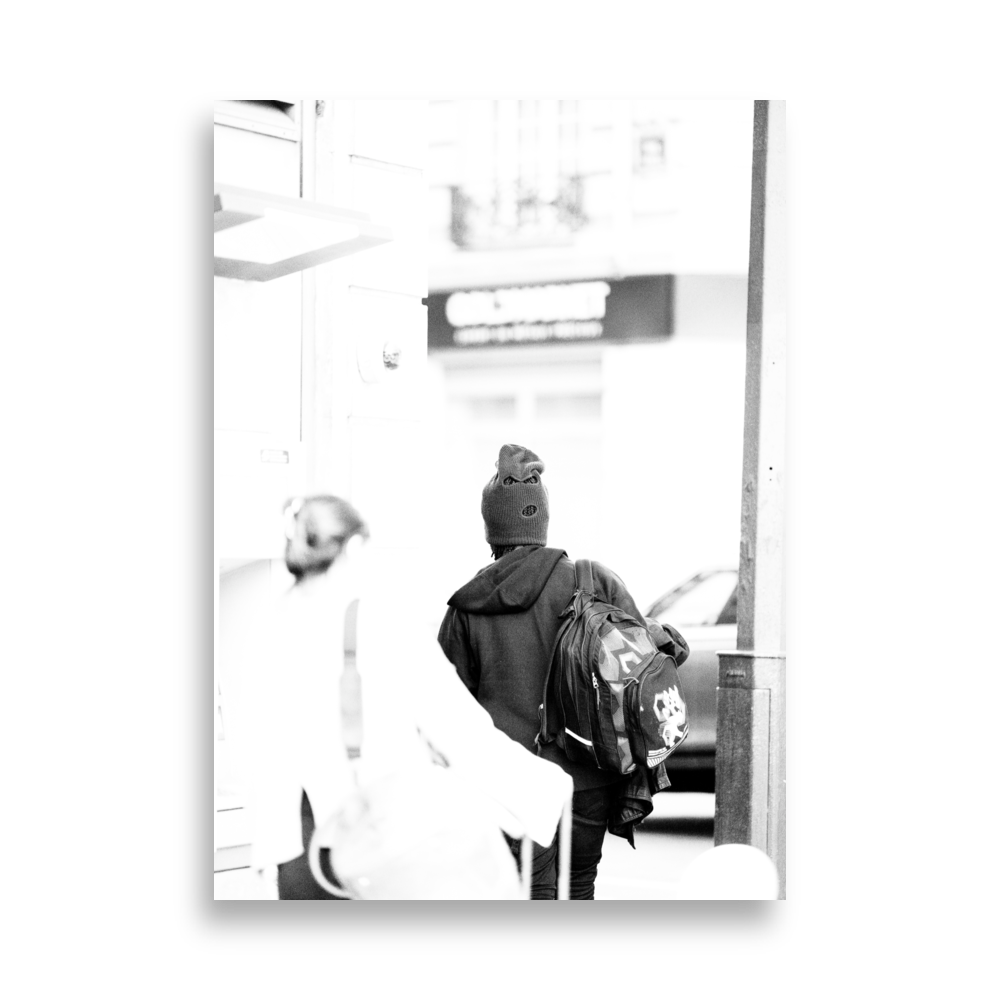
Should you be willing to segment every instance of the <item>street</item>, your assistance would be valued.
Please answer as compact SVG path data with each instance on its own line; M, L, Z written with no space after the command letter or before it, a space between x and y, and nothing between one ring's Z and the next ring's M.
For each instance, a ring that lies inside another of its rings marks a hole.
M703 792L665 792L654 797L654 812L635 833L635 851L623 838L606 835L595 887L596 900L655 899L675 899L677 881L685 867L696 857L713 846L714 794Z
M751 99L592 98L362 99L330 95L295 99L218 99L213 106L214 208L213 320L216 795L214 881L217 900L246 893L252 834L263 848L277 815L261 810L256 834L229 790L256 785L258 764L294 792L330 754L328 721L335 708L342 614L310 584L330 580L345 607L364 590L363 608L392 608L396 631L360 625L354 638L359 675L372 668L386 685L386 698L366 700L366 741L381 723L389 748L401 733L428 730L415 700L398 695L419 656L399 660L393 636L420 629L429 659L497 678L494 694L476 688L497 729L530 749L561 614L577 589L571 560L587 555L617 581L631 614L678 627L690 643L690 661L681 672L688 742L669 770L688 780L712 765L718 723L719 652L733 652L738 624L755 618L754 647L767 650L768 682L760 691L738 686L723 707L769 699L768 740L755 742L739 725L730 738L755 750L752 762L770 781L751 806L766 813L768 841L782 853L784 373L783 102ZM661 795L633 847L609 835L596 887L598 899L675 898L688 864L720 839L743 836L727 808L715 832L713 801L686 782ZM644 464L645 489L624 485L619 450L638 430L669 458ZM673 697L647 705L649 761L671 752L664 717ZM281 657L297 671L264 665L259 629L281 636ZM583 700L603 712L615 696L602 689ZM226 763L229 739L246 744L242 758ZM774 218L764 271L764 211ZM427 488L430 456L445 456ZM762 680L750 663L732 676ZM621 671L638 654L621 647ZM601 680L591 662L581 679Z
M602 900L674 899L678 880L683 869L697 856L713 846L714 794L702 792L665 792L654 797L654 812L635 833L636 850L620 837L606 836L595 888L595 899ZM229 871L219 870L214 877L216 900L252 899L256 890L248 868L240 867ZM240 857L234 864L245 865L249 848L237 848L229 852Z

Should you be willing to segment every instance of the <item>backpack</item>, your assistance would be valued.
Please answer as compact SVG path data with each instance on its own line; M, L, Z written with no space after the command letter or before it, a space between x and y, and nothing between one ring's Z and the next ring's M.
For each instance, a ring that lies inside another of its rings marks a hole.
M687 712L677 674L675 659L657 648L645 624L615 606L595 599L592 565L588 559L575 562L576 588L571 603L559 617L565 620L558 633L545 684L538 743L554 742L574 761L591 763L602 769L629 775L639 765L652 769L661 763L681 744L688 734Z

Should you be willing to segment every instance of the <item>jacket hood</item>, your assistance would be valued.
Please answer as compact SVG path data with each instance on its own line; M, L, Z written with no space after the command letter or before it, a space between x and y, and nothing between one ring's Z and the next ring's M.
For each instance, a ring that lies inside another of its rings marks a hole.
M536 602L556 566L565 554L564 550L537 546L524 546L514 550L478 572L474 578L452 595L447 604L461 611L490 615L512 613L528 609Z

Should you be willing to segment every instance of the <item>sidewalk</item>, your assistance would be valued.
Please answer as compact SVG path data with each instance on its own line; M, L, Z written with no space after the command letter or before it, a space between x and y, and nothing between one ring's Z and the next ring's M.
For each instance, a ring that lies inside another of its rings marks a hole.
M683 868L698 855L713 846L714 795L694 792L678 793L667 792L655 796L653 813L636 832L636 850L632 849L624 839L608 835L605 839L603 855L596 882L596 899L601 900L668 900L676 898L676 886ZM241 900L254 898L252 876L248 868L237 867L232 870L217 870L214 876L215 900ZM230 856L234 865L248 862L236 856L243 850L249 856L249 847L219 850L215 858L220 865L224 856ZM231 821L238 824L238 817L234 812Z
M714 794L694 792L667 792L654 796L654 812L635 833L635 850L622 838L609 835L605 838L603 854L595 886L596 900L668 900L676 898L677 883L684 868L696 857L713 846Z

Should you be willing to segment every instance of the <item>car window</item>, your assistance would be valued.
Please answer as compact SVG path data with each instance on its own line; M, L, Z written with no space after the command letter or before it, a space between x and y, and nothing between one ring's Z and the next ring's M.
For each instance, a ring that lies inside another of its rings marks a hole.
M716 624L721 625L733 625L737 624L737 598L738 588L734 587L729 599L728 600L722 610Z
M730 624L735 623L735 594L738 577L737 571L726 571L713 573L672 599L657 601L654 617L658 621L680 627L687 625Z

